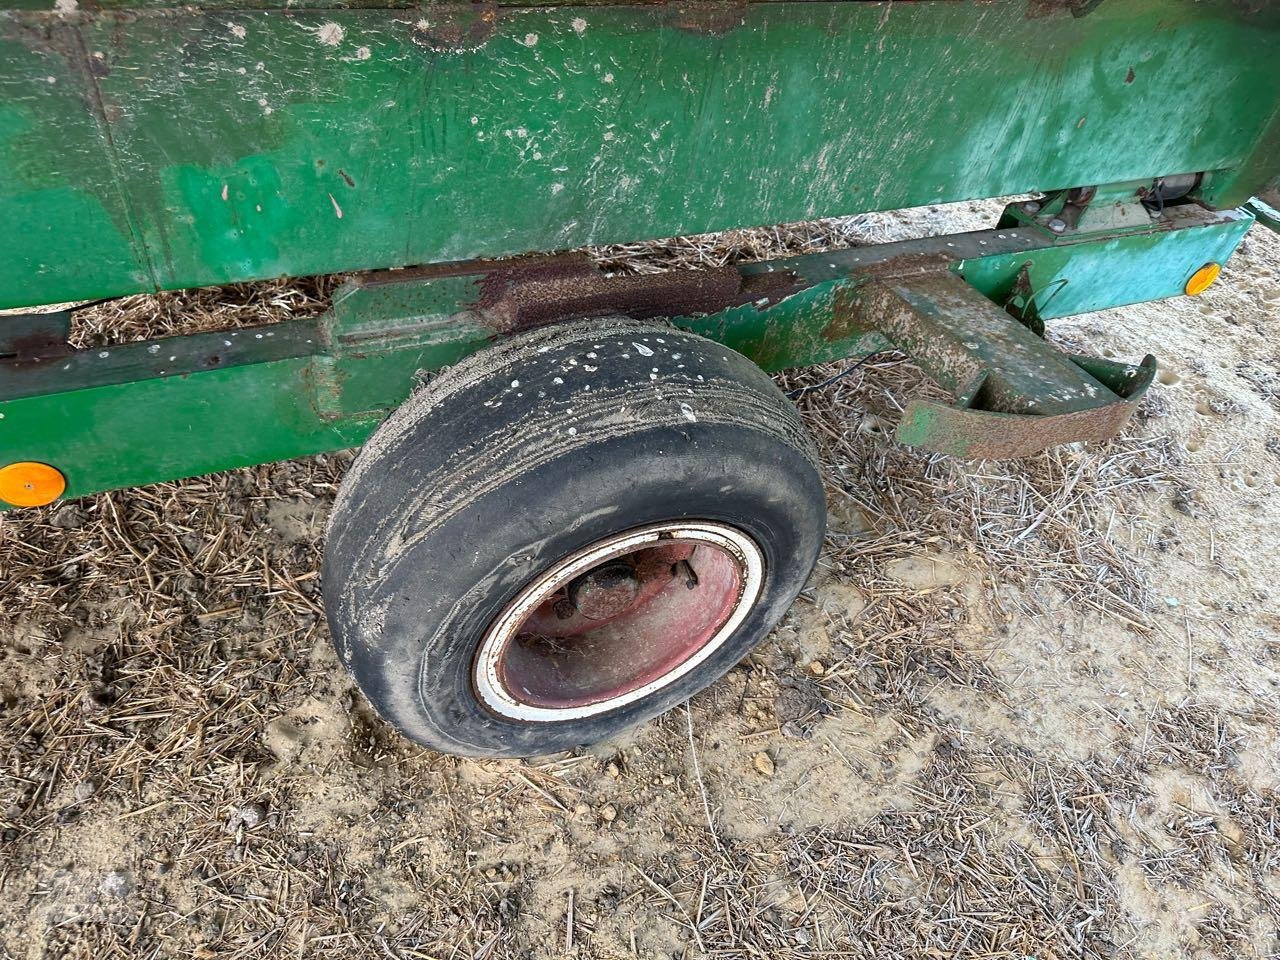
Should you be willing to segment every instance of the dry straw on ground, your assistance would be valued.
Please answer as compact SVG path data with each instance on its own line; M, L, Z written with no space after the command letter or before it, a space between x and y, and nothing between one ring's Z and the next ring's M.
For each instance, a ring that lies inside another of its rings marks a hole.
M1181 416L1187 401L1158 392L1123 440L1087 449L1067 448L1015 463L964 463L902 450L888 439L907 399L931 388L903 357L887 354L797 400L822 452L833 521L818 571L786 621L754 655L695 701L617 743L530 763L460 761L411 747L373 716L331 655L318 599L319 532L350 455L337 454L102 496L0 519L0 817L0 942L7 957L390 958L604 957L835 958L1270 956L1278 949L1280 828L1275 779L1276 620L1244 547L1251 528L1276 531L1264 489L1234 485L1265 470L1278 419L1242 374L1213 423L1210 447L1191 451L1204 425ZM85 345L311 314L324 307L330 283L276 283L131 300L86 313L77 334ZM610 268L642 270L793 253L981 219L989 208L754 231L597 251ZM782 376L785 390L822 383L844 366ZM1248 263L1274 270L1277 248L1255 242ZM1088 319L1058 335L1102 337ZM1205 316L1224 340L1245 328Z

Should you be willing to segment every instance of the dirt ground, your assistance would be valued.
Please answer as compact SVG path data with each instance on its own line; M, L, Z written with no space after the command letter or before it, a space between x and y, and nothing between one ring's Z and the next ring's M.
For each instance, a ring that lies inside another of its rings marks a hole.
M1068 346L1133 360L1154 351L1164 369L1125 437L1108 445L1061 449L1026 461L965 464L898 449L888 438L905 398L927 387L904 360L889 354L798 401L824 453L832 522L818 572L781 627L749 658L692 702L614 742L534 762L457 760L412 747L373 716L333 656L319 607L318 576L324 519L350 455L334 455L114 494L0 518L0 944L4 957L386 958L857 957L1280 957L1280 351L1280 241L1255 227L1221 282L1200 299L1151 304L1058 322L1051 334ZM897 235L906 222L885 218L774 236L734 235L680 254L704 261ZM206 302L187 295L101 318L82 334L88 341L169 328ZM265 286L235 322L321 303L325 293ZM788 387L818 382L839 367L782 378ZM607 256L649 266L646 251L618 247ZM974 206L959 215L971 227L990 211Z

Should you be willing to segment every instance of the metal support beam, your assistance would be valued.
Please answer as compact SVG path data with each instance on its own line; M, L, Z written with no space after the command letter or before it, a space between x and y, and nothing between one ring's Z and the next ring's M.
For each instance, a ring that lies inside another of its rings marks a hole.
M897 336L910 349L925 353L923 341L913 346L898 327L866 324L867 271L888 262L946 258L946 270L977 293L963 295L972 314L979 294L995 305L1009 303L1017 290L1045 318L1180 294L1189 276L1207 261L1225 262L1253 220L1246 213L1212 213L1189 203L1144 234L1049 239L1036 230L1000 229L852 249L705 271L680 271L648 277L606 276L583 258L527 258L506 262L467 263L361 277L339 290L329 313L317 319L71 352L55 345L0 362L0 464L35 459L64 471L70 497L358 445L412 390L418 378L516 331L550 322L609 314L671 318L673 323L729 345L769 370L859 356L893 347Z

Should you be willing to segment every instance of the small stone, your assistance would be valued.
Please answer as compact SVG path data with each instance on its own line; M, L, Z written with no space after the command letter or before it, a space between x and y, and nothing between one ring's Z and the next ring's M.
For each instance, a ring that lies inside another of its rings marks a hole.
M811 738L811 733L807 732L795 720L788 720L781 725L780 729L782 734L787 737L800 740L807 740Z
M591 811L587 804L583 803L578 803L574 809L574 814L578 816L585 816Z
M97 794L98 790L98 786L96 782L92 780L85 780L77 784L74 790L74 795L76 800L82 802L91 798Z
M88 713L96 712L107 709L115 703L118 698L118 693L112 686L95 682L89 686L84 697L80 701L81 709Z
M611 804L606 804L600 811L600 816L603 821L607 823L613 822L617 816L617 808Z
M55 511L50 519L50 524L56 528L67 530L80 528L85 525L86 519L82 509L72 504L66 504Z
M815 660L809 664L809 672L815 676L821 677L825 674L826 670L824 665L821 661Z
M513 920L519 916L519 905L517 899L510 897L504 897L499 901L498 908L499 914L505 919L509 921Z
M132 892L133 886L132 876L125 870L112 870L105 875L99 886L100 892L107 896L122 899L126 897Z
M760 752L755 755L753 759L753 765L758 772L767 777L772 777L775 773L775 765L773 759L765 752Z
M266 806L258 802L249 802L234 809L228 820L227 826L228 832L233 832L242 826L248 829L252 829L262 824L267 816Z
M618 778L620 775L620 769L616 763L612 762L606 765L605 771L608 776L612 778Z
M1165 604L1171 608L1175 608L1179 606L1180 602L1176 597L1169 596L1164 598Z

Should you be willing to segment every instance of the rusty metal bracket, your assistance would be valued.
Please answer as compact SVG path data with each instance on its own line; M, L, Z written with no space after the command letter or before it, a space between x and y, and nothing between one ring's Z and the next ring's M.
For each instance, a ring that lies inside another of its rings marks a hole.
M918 257L885 262L854 274L858 294L846 321L861 329L877 330L916 361L934 380L957 397L954 405L916 399L909 404L897 433L900 442L956 456L999 459L1026 456L1061 443L1106 440L1120 432L1154 375L1157 364L1150 355L1139 366L1064 354L1037 335L1037 331L995 304L952 270L949 257Z
M787 268L751 276L731 266L641 274L606 273L583 253L518 256L501 261L472 261L361 275L339 292L328 328L333 345L357 350L387 335L401 336L406 325L421 327L423 318L456 314L464 302L471 320L495 335L510 334L555 322L623 314L638 319L712 313L750 303L771 303L795 292L802 284Z
M1028 456L1053 446L1075 442L1099 442L1114 438L1124 427L1156 372L1156 359L1148 354L1140 365L1113 364L1132 393L1095 408L1047 416L1029 416L916 400L909 402L896 434L901 443L955 456L985 459L1010 459ZM1085 358L1071 357L1078 363Z
M50 312L13 314L5 316L0 323L0 363L19 365L38 362L67 355L72 351L67 341L70 331L72 310L60 310Z

